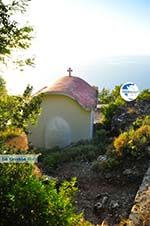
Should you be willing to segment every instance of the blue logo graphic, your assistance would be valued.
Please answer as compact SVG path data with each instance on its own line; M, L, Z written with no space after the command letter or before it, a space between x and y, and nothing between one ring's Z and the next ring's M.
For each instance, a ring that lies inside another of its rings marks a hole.
M132 101L136 99L139 93L139 90L136 84L132 82L126 82L128 83L124 83L121 87L120 92L121 97L126 101Z

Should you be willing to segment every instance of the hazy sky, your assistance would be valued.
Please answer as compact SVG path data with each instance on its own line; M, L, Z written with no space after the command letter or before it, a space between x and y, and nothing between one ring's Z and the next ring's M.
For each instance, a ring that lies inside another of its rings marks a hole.
M13 72L14 76L10 71L6 73L6 78L8 82L8 87L11 92L21 92L28 82L37 89L49 84L59 77L65 75L68 67L73 67L73 75L78 76L97 86L102 87L106 86L111 88L115 85L129 80L134 82L138 82L142 89L150 87L150 0L40 0L32 0L28 12L27 20L35 27L35 37L31 51L36 55L36 67L32 69L28 69L21 73ZM15 85L13 80L16 79Z

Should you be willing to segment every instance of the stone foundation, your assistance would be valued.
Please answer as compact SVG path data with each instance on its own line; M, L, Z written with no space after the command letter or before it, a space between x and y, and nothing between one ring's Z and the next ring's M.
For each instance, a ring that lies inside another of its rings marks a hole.
M150 224L150 167L149 167L144 177L141 185L136 195L134 205L132 208L131 213L129 217L130 222L130 226L149 226Z

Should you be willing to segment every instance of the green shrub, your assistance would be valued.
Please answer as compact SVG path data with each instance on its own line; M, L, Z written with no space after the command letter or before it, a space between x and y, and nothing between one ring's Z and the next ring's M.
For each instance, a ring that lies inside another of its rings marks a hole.
M134 129L137 129L143 125L150 125L150 116L146 115L147 116L143 116L139 117L134 121L132 125Z
M98 160L93 162L92 165L92 170L96 172L104 171L109 170L111 170L116 167L120 164L120 161L113 156L114 157L109 157L105 160L100 161Z
M6 130L0 131L0 139L3 140L7 140L5 139L10 138L21 135L23 132L23 130L19 128L11 127L9 128L4 129Z
M65 150L64 150L62 158L65 162L66 160L68 161L72 160L72 161L76 160L80 160L91 161L98 155L99 151L98 147L94 145L90 144L86 145L81 145L73 147L68 148Z
M125 105L125 101L121 98L120 93L120 87L122 86L115 86L115 88L110 92L109 90L105 89L102 90L99 95L100 97L100 103L102 97L102 103L104 103L107 105L102 106L101 111L104 118L104 123L107 127L109 129L111 125L111 121L113 116L118 112L120 111L120 106Z
M0 225L3 226L13 225L20 226L20 225L27 226L42 226L40 225L57 226L61 225L64 226L79 225L78 223L81 218L81 214L75 214L74 201L74 197L77 190L75 186L76 180L74 179L70 182L65 181L58 189L56 186L56 180L46 180L46 178L42 177L38 180L33 174L33 166L28 164L1 164L0 167L0 217L1 221Z
M139 95L137 99L139 101L143 101L144 100L149 101L150 99L150 89L144 89Z
M100 162L98 161L94 161L92 164L92 170L98 173L98 172L102 171L107 168L107 161Z
M135 130L132 128L128 130L128 131L121 134L116 138L115 137L114 144L115 152L117 156L122 157L126 154L129 153L133 156L139 156L139 155L143 156L145 153L146 146L150 143L150 125L142 125L141 127Z
M61 153L57 151L57 152L49 154L45 154L43 153L39 158L39 160L42 164L42 166L46 172L50 172L57 167L61 160Z
M111 102L112 100L112 96L110 90L106 88L103 88L99 93L99 99L101 104L107 104Z
M120 89L121 85L119 85L115 86L115 87L112 91L108 90L110 89L104 88L99 92L99 99L101 104L108 104L114 102L119 96L120 98Z
M108 143L108 139L110 135L109 133L110 132L104 129L97 129L93 139L93 142L97 145L101 145L102 144L103 145L107 143Z
M83 144L79 145L74 145L74 146L63 149L56 148L46 151L42 151L42 154L39 159L41 163L43 168L49 173L54 170L57 166L66 162L77 161L92 161L96 158L97 158L100 153L101 155L101 150L96 145L90 144Z
M108 130L111 126L111 123L112 119L115 114L120 112L121 110L120 111L120 106L121 106L125 105L125 101L119 96L115 101L111 102L107 105L103 106L101 109L101 111L104 117L104 124L107 126Z
M150 126L148 125L144 125L142 126L136 130L135 131L132 137L130 137L130 139L128 143L129 149L131 150L131 154L137 156L135 155L143 154L145 153L142 153L142 152L150 142Z

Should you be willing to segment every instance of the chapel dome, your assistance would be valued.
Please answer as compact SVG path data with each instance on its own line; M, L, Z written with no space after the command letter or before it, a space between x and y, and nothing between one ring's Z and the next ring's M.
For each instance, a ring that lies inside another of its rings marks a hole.
M58 94L68 96L73 99L77 101L81 106L87 110L95 109L97 104L97 91L95 87L93 87L87 83L87 82L82 79L78 77L72 76L66 76L59 78L55 83L48 87L45 87L37 93L54 94Z

